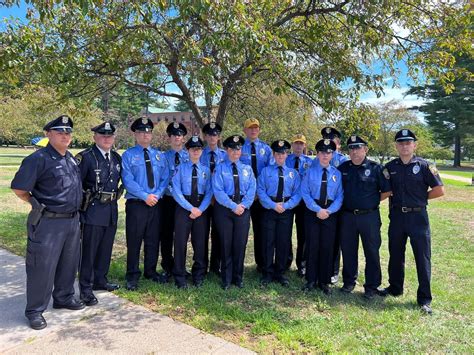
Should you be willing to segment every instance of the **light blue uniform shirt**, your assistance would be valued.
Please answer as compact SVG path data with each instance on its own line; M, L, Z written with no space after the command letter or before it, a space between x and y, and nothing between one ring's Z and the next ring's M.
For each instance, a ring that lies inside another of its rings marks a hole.
M210 167L211 152L210 146L206 146L203 150L200 160L201 163L208 167ZM227 154L225 150L218 147L217 146L215 151L214 149L215 157L215 161L216 167L226 159L227 155Z
M254 140L255 145L257 164L257 178L260 173L264 167L270 165L273 161L272 150L267 144L258 139ZM252 167L251 161L251 141L247 138L242 148L242 154L240 158L241 162Z
M172 194L177 203L186 210L191 211L193 205L183 196L187 195L191 195L193 163L190 160L179 165L175 174L172 179ZM195 163L197 168L198 188L198 194L204 195L200 205L197 208L203 212L208 208L212 197L211 178L210 169L199 162Z
M319 164L319 160L314 160L313 163L304 176L301 185L301 194L307 208L315 212L319 212L322 208L314 200L319 200L320 194L321 181L323 172L323 167ZM336 168L330 165L326 168L328 180L327 185L327 199L334 201L327 209L331 214L337 212L341 207L343 199L343 191L341 175L340 171Z
M302 155L298 157L294 154L289 154L286 160L286 165L290 168L294 168L296 159L299 159L299 166L298 171L301 177L303 177L308 168L310 167L313 161L313 159L312 159L306 155Z
M143 148L140 144L126 150L122 156L122 180L126 190L125 199L140 199L145 201L149 194L154 194L160 199L163 195L166 188L169 182L169 170L163 153L156 149L149 147L148 152L152 165L154 178L154 189L149 189L148 184Z
M278 165L274 165L268 166L263 169L258 178L257 187L257 193L262 206L267 209L274 209L277 203L272 201L271 197L275 198L278 192L279 172ZM285 209L291 209L298 205L301 199L301 196L299 191L300 183L300 176L296 170L283 165L283 175L284 179L283 192L283 197L290 199L282 204Z
M349 158L343 154L337 151L333 151L333 156L329 164L337 168L338 167L344 162L348 160L349 160Z
M227 157L224 162L217 166L212 177L212 186L215 197L218 203L234 211L237 205L230 197L234 194L234 183L231 162ZM252 204L254 200L256 192L256 180L250 166L237 161L236 164L239 175L239 181L240 193L243 197L241 204L248 209Z
M172 182L171 180L175 173L175 155L176 151L172 149L165 151L164 155L168 165L170 177L169 185L165 191L165 195L172 196L172 185L171 187ZM189 160L189 155L186 149L181 149L178 153L180 157L180 164L181 164Z

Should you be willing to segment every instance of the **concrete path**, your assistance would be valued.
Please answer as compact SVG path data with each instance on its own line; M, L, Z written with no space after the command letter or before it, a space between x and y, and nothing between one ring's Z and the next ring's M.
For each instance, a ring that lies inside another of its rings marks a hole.
M453 175L447 174L440 172L440 177L443 178L459 181L464 182L467 184L471 184L473 179L464 177Z
M25 289L25 272L24 259L0 248L0 354L62 353L135 353L139 354L152 353L225 353L251 354L252 352L214 336L204 333L199 330L136 305L105 291L95 293L100 304L79 311L57 310L51 308L51 303L44 315L48 323L48 327L39 331L31 330L23 314L26 302Z

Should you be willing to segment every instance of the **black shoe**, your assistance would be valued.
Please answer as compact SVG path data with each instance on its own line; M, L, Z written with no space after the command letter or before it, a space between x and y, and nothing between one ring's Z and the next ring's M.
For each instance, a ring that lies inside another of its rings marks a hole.
M420 305L420 309L422 313L430 315L432 314L432 309L430 305L431 304L423 304L425 305Z
M158 277L160 281L157 282L161 283L166 283L170 282L172 275L168 272L166 271L158 275Z
M162 274L157 274L150 277L145 277L145 279L147 279L153 282L155 282L161 284L167 283L170 280L167 277Z
M221 274L219 268L210 268L209 272L210 271L212 273L216 274L218 276L222 275Z
M297 271L297 275L300 277L304 277L306 273L306 269L303 267L299 268Z
M89 293L91 294L81 294L81 301L87 306L93 306L99 303L97 299L93 293Z
M182 290L188 289L188 286L186 282L182 283L176 283L176 287L179 289L184 289Z
M390 288L390 285L389 287L379 290L377 290L378 295L382 297L390 296L397 297L403 295L403 292L397 293L393 291L394 290Z
M30 327L35 330L39 330L43 329L47 327L47 323L41 313L37 313L35 314L29 315L27 316L29 323Z
M126 289L130 291L136 291L138 289L138 285L137 282L133 281L127 281L126 285Z
M366 289L368 290L365 290L363 297L368 300L372 300L374 298L377 293L377 291L370 289Z
M223 283L222 286L221 286L224 291L226 291L230 289L230 284L228 283Z
M337 284L337 283L339 279L339 275L333 275L331 278L331 284L333 284L333 285Z
M349 294L350 292L351 294L355 287L354 285L348 285L344 284L340 289L341 292Z
M319 287L325 295L331 295L332 293L332 291L328 284L320 284Z
M277 278L274 280L280 284L280 285L284 287L288 287L289 285L289 280L285 277L283 276L281 276Z
M271 278L267 277L263 277L262 279L261 277L260 284L261 286L266 287L270 284L271 280Z
M302 291L306 292L313 291L315 288L315 283L313 282L308 282L303 286Z
M195 280L193 281L193 285L197 288L201 288L203 286L204 282L205 281L201 279L199 280Z
M93 285L93 290L104 290L110 292L117 290L121 287L120 286L119 284L111 283L107 283L104 285Z
M233 283L235 284L234 285L238 288L242 289L244 286L243 281L237 281Z
M190 271L186 270L186 277L188 278L192 277L192 273Z
M77 300L73 298L68 304L61 305L54 302L53 303L53 308L56 309L61 309L76 310L80 310L85 308L85 304L81 301L77 301Z
M263 272L263 268L262 267L257 265L256 270L258 273L262 273Z

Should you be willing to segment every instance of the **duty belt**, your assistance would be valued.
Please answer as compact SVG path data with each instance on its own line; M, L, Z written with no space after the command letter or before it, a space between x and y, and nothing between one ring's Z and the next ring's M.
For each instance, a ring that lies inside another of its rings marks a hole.
M99 193L98 192L97 198L100 202L101 203L109 203L115 201L117 198L117 192L107 192L103 191Z
M44 217L51 218L73 218L77 213L78 212L68 213L57 213L48 211L44 211L43 214Z
M351 213L355 215L362 215L367 214L374 211L378 210L380 208L376 207L378 208L368 209L353 209L355 210L348 209L344 209L345 212Z
M288 201L288 199L289 201L291 197L283 197L283 198L279 200L278 201L276 197L270 197L273 202L278 202L276 203L282 202L283 202L283 203Z
M390 208L392 209L401 211L403 213L415 212L419 212L424 210L427 208L425 207L404 207L397 206Z

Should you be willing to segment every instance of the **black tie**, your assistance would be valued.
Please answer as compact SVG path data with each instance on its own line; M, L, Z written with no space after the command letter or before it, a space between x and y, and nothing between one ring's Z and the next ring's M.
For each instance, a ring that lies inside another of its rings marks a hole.
M283 167L279 165L278 170L279 170L278 175L279 176L277 192L276 198L276 202L283 202L283 198L284 182Z
M320 194L320 198L319 200L322 205L321 207L326 208L327 202L327 178L328 180L327 173L327 169L325 168L323 168L323 172L321 182Z
M299 171L299 157L295 157L295 161L294 168L295 170Z
M191 204L195 207L197 207L199 202L198 199L198 179L197 168L196 164L193 164L192 176L191 193Z
M251 166L255 176L256 179L257 177L257 161L255 144L253 141L251 144Z
M110 153L105 153L105 160L107 163L108 165L110 163L109 154Z
M234 186L234 196L233 201L238 204L240 204L241 200L240 193L240 187L238 170L236 164L237 163L232 163L232 167Z
M215 153L216 152L212 151L209 153L211 154L210 161L210 169L211 173L213 173L215 168Z
M178 152L176 152L175 155L175 160L174 164L175 162L175 167L177 167L180 163L180 157Z
M144 156L146 167L147 178L148 186L149 188L153 189L155 185L154 182L154 178L152 166L150 158L148 153L148 149L146 148L144 148Z

